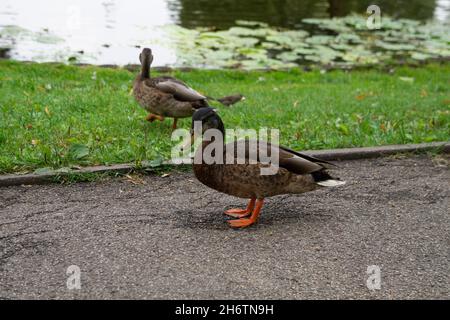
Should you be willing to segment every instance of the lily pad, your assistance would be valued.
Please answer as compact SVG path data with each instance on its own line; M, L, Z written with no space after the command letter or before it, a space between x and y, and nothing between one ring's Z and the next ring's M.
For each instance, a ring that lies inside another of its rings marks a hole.
M429 59L433 57L433 55L423 53L419 52L414 52L411 54L411 58L415 59L416 60L421 60L421 61Z
M257 21L237 20L235 21L236 25L240 26L253 27L261 27L266 28L270 26L266 23Z
M232 35L241 36L260 37L264 37L268 35L275 33L272 29L268 28L261 28L255 29L243 27L233 27L228 30L228 32Z
M331 43L334 39L334 37L333 36L325 35L316 35L306 39L306 43L313 44L322 44L322 45Z
M294 52L290 51L287 51L282 53L278 55L277 54L277 59L282 60L280 61L292 62L298 60L299 60L300 57Z
M403 51L414 50L416 47L414 45L406 44L398 43L400 44L388 43L384 41L380 40L378 41L376 41L375 45L386 50L393 51Z
M434 22L423 23L406 19L393 19L383 15L383 29L369 31L366 26L367 16L351 15L343 18L321 19L304 19L302 23L317 26L312 36L307 30L281 30L256 21L238 21L235 26L227 30L212 31L206 28L188 30L181 27L174 27L168 28L170 36L175 44L178 55L178 64L185 66L220 67L238 67L246 69L263 68L282 68L288 66L304 64L330 64L347 67L358 65L368 65L394 61L400 57L405 59L425 61L437 57L450 57L450 36L448 32L448 26Z

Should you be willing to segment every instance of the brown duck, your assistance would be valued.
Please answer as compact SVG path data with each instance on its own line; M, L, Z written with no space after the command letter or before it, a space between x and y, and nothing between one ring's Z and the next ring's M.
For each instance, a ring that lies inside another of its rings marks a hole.
M133 88L133 92L136 99L142 107L150 113L145 120L152 122L156 120L163 121L165 117L169 117L174 118L173 129L177 128L177 119L182 118L191 117L195 110L202 107L209 107L207 100L225 101L221 104L228 105L236 103L244 99L242 95L236 95L219 99L210 98L203 95L191 88L183 82L175 78L167 76L156 77L156 78L151 77L150 70L153 61L153 57L151 49L145 48L140 55L141 69L141 73L136 77Z
M193 168L196 178L205 185L222 193L242 198L250 199L246 209L231 209L224 213L237 219L227 221L231 227L242 228L254 224L257 220L264 202L264 198L282 194L299 194L326 187L332 187L345 184L345 182L332 178L326 170L334 166L331 163L302 154L281 146L274 145L264 141L259 141L255 144L250 144L248 140L242 140L223 145L223 159L233 159L233 164L226 163L224 164L207 162L202 158L202 153L215 139L203 139L202 147L196 150ZM193 114L192 129L193 134L195 120L201 122L203 134L210 129L216 129L225 134L224 124L213 108L200 108ZM261 175L261 168L267 168L268 164L257 157L254 162L250 162L250 155L254 154L258 155L261 148L265 148L264 154L278 155L279 163L277 173L270 175ZM237 152L241 147L245 148L245 152ZM253 154L251 145L258 150ZM240 158L242 164L237 164Z

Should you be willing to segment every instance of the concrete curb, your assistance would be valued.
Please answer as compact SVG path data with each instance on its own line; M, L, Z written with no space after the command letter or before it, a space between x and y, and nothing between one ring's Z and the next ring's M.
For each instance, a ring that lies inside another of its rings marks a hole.
M325 160L335 161L344 160L351 160L383 157L396 154L405 153L422 153L430 151L437 151L443 153L450 153L450 142L434 142L432 143L398 145L393 145L374 147L352 148L333 149L327 150L308 151L303 153Z
M354 160L381 157L403 153L422 153L430 151L435 151L443 153L450 153L450 142L434 142L432 143L413 144L401 145L394 145L375 147L350 148L323 150L309 151L302 152L305 154L329 161ZM92 174L100 174L111 173L126 174L137 170L136 166L132 164L119 164L117 165L105 166L85 167L81 169L68 172L52 172L41 174L29 174L21 175L13 174L0 176L0 187L4 187L20 185L29 185L50 183L54 181L56 177L71 175ZM150 169L152 167L142 167L141 170ZM163 165L176 166L168 162Z

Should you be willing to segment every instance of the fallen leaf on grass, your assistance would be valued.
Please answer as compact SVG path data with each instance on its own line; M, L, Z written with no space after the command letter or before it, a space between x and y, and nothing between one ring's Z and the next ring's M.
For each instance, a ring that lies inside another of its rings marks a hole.
M41 175L45 174L49 174L54 173L54 172L53 168L47 167L43 167L45 168L40 168L35 170L34 173L35 174Z
M362 123L362 122L364 119L362 115L358 114L354 114L354 116L356 119L356 120L359 124Z
M446 157L441 156L437 156L432 159L433 164L438 167L448 167L450 163L449 159L444 158Z
M135 185L145 185L146 183L145 181L138 176L136 175L125 175L125 181L129 182Z
M356 96L355 98L359 101L361 101L367 98L367 97L371 97L375 95L374 94L371 90L370 92L364 93L362 93Z
M70 146L69 151L69 152L75 160L80 160L89 155L90 151L88 146L81 144L74 144Z
M364 100L367 96L368 95L362 94L358 95L355 97L358 101L360 101Z

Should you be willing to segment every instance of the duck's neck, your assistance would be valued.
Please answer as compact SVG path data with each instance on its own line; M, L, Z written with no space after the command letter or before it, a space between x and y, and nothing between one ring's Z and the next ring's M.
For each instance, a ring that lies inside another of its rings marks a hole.
M218 129L221 133L221 136L218 136L214 135L209 141L207 140L202 140L202 150L205 150L206 147L211 144L216 143L218 143L215 141L219 141L222 143L223 149L224 151L225 149L225 134L224 130ZM214 148L211 152L211 156L214 157L216 156L216 150L219 148Z
M141 72L141 78L144 79L149 79L150 77L150 65L151 65L149 60L147 59L149 58L145 58L143 62L142 61Z

